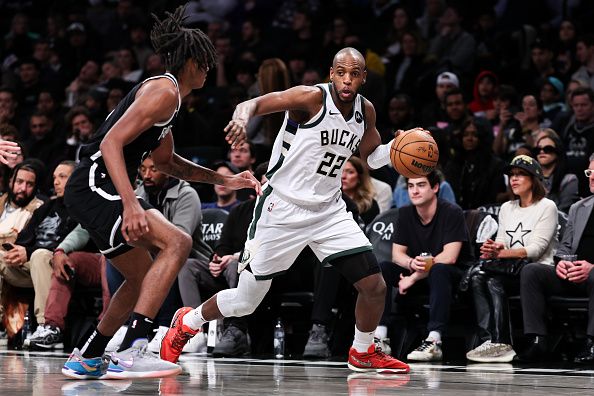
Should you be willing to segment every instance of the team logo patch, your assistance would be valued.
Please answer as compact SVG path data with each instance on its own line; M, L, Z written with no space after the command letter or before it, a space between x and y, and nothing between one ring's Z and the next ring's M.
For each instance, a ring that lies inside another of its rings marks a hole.
M363 117L361 113L358 111L356 111L355 114L355 119L357 123L361 123L363 121Z
M163 129L158 139L159 140L163 139L167 134L171 132L172 126L173 125L170 125L164 128Z
M249 250L244 249L243 253L242 253L240 261L241 263L245 263L249 262L251 258L251 254L250 254Z
M268 212L272 212L273 209L275 205L274 203L270 203L268 206L267 210Z

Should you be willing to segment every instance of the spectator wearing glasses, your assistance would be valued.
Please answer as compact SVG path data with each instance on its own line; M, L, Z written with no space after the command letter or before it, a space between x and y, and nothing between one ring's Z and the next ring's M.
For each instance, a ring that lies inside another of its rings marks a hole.
M565 163L565 151L561 139L555 131L547 128L541 131L537 139L533 154L538 161L543 171L543 183L547 193L546 197L552 200L556 204L558 209L566 213L572 204L579 200L578 191L578 179L576 175L572 173L567 173Z
M520 287L525 334L534 336L534 341L521 357L524 361L537 361L542 360L547 356L548 350L546 343L547 330L546 325L546 302L548 296L555 295L589 296L588 321L586 333L587 337L583 350L575 357L574 362L588 364L594 363L594 271L592 271L594 260L593 232L594 228L594 214L592 210L594 202L594 195L590 195L572 205L569 211L569 216L560 246L556 253L557 265L540 265L536 263L526 265L521 274L521 287ZM589 156L589 165L585 172L591 194L594 194L594 155ZM565 255L576 255L571 257Z

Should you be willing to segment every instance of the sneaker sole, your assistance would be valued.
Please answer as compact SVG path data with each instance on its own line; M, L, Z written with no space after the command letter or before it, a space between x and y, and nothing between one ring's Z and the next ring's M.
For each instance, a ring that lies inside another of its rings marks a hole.
M72 379L83 380L98 380L105 379L106 374L99 376L90 375L86 374L80 374L68 368L64 367L61 369L63 375L67 377Z
M140 372L124 371L118 372L108 371L101 379L123 380L127 379L144 378L160 378L174 376L179 375L182 371L181 365L176 368L173 368L168 370L156 371Z
M442 361L443 359L443 355L435 357L431 357L427 358L423 357L416 357L409 355L407 355L407 360L410 361L425 362L438 361Z
M60 343L48 345L39 344L35 343L31 343L29 347L32 350L46 350L59 349L63 349L64 347L63 343Z
M213 350L213 357L238 357L247 356L251 353L248 351L237 351L225 352L227 351L222 352Z
M354 371L359 372L375 372L381 374L405 374L409 372L411 368L390 369L392 368L362 368L354 366L349 363L347 363L348 368Z
M485 363L507 363L512 361L516 355L515 351L501 356L495 357L468 357L467 355L467 359L474 362Z

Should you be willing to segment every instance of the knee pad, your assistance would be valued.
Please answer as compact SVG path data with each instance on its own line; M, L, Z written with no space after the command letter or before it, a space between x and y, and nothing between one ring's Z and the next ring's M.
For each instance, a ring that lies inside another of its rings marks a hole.
M272 281L266 280L257 281L252 273L248 271L241 271L237 288L227 289L222 291L217 294L217 305L221 313L226 317L237 316L237 317L251 314L261 302L268 291Z

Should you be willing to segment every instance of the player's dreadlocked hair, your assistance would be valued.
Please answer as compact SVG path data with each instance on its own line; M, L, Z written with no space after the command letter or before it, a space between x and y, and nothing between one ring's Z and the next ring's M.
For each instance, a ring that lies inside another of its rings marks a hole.
M156 51L163 59L167 70L176 75L180 72L188 59L194 59L197 63L199 68L213 68L216 64L216 51L210 39L199 29L194 29L183 27L182 24L185 18L184 13L184 6L180 6L172 13L166 12L167 16L164 20L159 20L157 16L152 15L155 20L155 24L150 35L151 41Z

